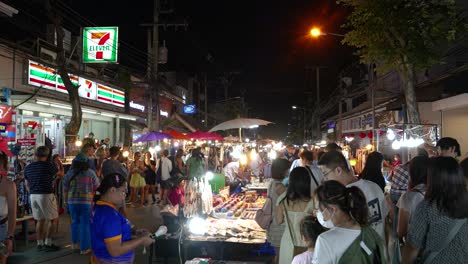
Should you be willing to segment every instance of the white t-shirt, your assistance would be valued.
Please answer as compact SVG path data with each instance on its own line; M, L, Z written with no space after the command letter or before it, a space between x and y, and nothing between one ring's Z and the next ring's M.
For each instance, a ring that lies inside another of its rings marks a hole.
M347 187L355 186L359 188L364 194L366 198L368 204L369 212L369 223L372 228L385 240L385 219L389 212L388 204L382 191L380 187L376 183L366 180L361 179L357 181L347 185Z
M352 243L360 234L361 230L350 229L338 227L334 227L331 229L321 234L317 239L312 262L314 264L331 264L338 263L339 260L344 253Z
M424 200L425 192L426 189L425 184L420 184L416 186L415 186L412 191L407 192L401 195L400 199L398 200L397 207L401 209L403 209L408 212L410 220L420 202Z
M302 161L301 159L297 159L293 161L289 170L289 174L294 168L298 167L302 167L303 166Z
M238 176L239 166L240 166L238 161L234 162L231 162L226 165L223 169L224 176L228 178L230 181L234 181Z
M161 168L161 180L165 181L169 179L171 177L170 173L172 170L172 162L166 157L162 157L161 160L160 164Z
M298 255L296 255L291 263L292 264L308 264L312 263L313 256L314 252L308 250Z

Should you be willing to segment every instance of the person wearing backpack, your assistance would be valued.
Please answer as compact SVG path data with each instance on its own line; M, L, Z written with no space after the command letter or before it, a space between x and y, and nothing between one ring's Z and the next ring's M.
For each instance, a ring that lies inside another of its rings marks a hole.
M315 196L316 216L321 225L329 230L321 234L317 239L312 263L317 264L354 263L376 263L374 264L386 263L383 240L373 229L367 226L369 214L366 199L362 191L356 186L347 187L336 181L330 180L325 182L316 189Z
M65 207L69 210L72 220L71 227L72 249L81 251L81 254L89 254L91 250L90 223L91 207L94 193L99 185L99 179L93 170L89 168L88 159L81 151L73 160L73 169L69 170L65 176L63 182L63 186L64 200L66 203ZM80 244L78 249L78 240Z
M266 230L267 240L275 249L276 254L273 260L273 264L277 264L279 260L279 254L281 242L281 238L284 232L285 228L285 224L278 224L274 218L276 211L276 207L278 196L279 196L276 190L277 186L282 184L281 182L288 173L289 162L286 159L277 159L273 160L271 167L272 180L269 185L267 189L267 200L264 205L261 209L257 211L255 218L256 222L263 228Z

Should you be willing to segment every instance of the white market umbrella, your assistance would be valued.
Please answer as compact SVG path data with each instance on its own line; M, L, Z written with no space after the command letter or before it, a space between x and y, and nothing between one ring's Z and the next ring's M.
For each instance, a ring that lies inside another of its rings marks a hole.
M217 125L209 130L211 132L220 130L239 129L239 138L242 143L241 130L243 128L257 128L255 127L271 124L272 122L260 119L246 118L239 118L231 120L230 120Z

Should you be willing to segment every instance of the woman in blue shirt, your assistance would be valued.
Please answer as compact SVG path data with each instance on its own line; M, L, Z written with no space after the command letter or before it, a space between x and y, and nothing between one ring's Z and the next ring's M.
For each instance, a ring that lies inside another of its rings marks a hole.
M154 241L148 233L142 236L133 239L131 233L131 222L119 213L117 206L125 200L125 195L127 188L127 183L124 176L117 174L110 174L105 176L97 190L96 197L96 203L93 212L91 222L91 235L93 255L92 258L92 263L101 264L119 263L120 264L133 263L134 257L134 249L140 246L150 246Z

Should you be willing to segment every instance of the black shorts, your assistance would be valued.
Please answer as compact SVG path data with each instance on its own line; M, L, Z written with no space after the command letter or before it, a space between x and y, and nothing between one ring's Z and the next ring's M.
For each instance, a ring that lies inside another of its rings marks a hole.
M173 181L170 179L166 180L161 180L160 185L162 189L169 190L173 188Z

